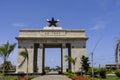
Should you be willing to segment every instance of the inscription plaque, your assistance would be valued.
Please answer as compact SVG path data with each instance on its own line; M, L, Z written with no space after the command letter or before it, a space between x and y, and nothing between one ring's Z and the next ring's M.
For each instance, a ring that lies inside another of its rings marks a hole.
M67 33L63 32L40 32L40 35L45 36L63 36Z

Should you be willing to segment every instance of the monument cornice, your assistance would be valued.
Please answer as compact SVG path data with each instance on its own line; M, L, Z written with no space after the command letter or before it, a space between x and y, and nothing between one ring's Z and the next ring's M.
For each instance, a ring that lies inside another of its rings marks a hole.
M39 37L16 37L17 40L32 40L36 39L34 40L39 39L70 39L70 40L74 39L87 40L89 39L86 37L79 37L81 38L75 37L71 37L73 38L67 37L61 37L57 38L53 37L55 38L51 38L45 37L47 38L43 37L41 38Z
M29 38L30 40L30 38L34 39L35 37L35 39L44 38L50 38L54 39L55 38L68 38L77 39L75 38L82 39L87 39L87 38L85 34L85 30L20 30L20 32L18 38Z

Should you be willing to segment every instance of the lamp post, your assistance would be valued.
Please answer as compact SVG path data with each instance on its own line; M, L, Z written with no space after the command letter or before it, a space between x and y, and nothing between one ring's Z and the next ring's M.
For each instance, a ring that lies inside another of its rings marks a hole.
M92 80L94 80L94 52L96 48L100 41L100 39L96 44L92 52L91 53L91 57L92 69Z
M94 80L94 68L93 63L94 65L93 57L93 53L92 51L91 55L92 67L92 80Z

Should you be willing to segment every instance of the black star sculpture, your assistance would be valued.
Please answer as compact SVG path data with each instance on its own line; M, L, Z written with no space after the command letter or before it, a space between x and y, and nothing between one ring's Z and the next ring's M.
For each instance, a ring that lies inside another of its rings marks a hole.
M57 27L58 26L58 22L60 21L55 21L53 17L52 18L52 19L47 21L49 27L53 26Z

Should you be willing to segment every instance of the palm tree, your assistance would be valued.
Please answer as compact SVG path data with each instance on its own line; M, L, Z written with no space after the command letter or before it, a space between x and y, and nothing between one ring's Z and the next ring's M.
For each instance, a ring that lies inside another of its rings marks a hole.
M28 64L29 60L28 51L26 47L24 47L25 50L19 53L24 59L18 67L21 67L25 61L26 59L27 61L27 77L28 75Z
M72 58L69 56L64 56L66 57L66 61L68 61L72 63L74 67L74 74L75 72L75 65L77 58L78 57Z
M9 61L4 61L6 62L1 65L3 70L3 67L5 67L5 73L7 73L12 67L12 63Z
M6 64L8 58L11 53L14 49L16 45L16 43L10 45L8 41L7 43L1 46L0 47L0 57L3 58L3 64ZM5 70L6 65L3 65L3 70L2 68L3 72L2 70L3 74L3 78L4 78Z

